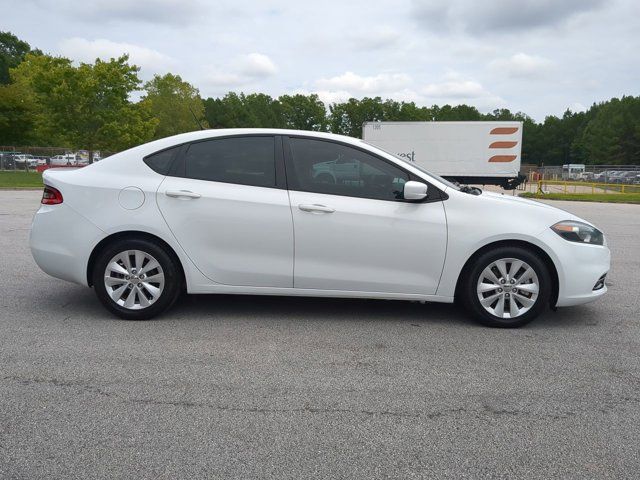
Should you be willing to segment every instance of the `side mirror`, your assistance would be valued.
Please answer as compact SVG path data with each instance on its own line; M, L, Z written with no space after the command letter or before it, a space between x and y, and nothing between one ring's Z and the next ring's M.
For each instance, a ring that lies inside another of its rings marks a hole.
M428 186L424 183L415 181L407 181L404 185L403 196L405 200L420 200L424 199L427 195Z

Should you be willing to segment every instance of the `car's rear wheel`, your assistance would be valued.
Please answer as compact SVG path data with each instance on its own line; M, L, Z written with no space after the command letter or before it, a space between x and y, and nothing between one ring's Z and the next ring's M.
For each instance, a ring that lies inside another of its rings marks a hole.
M551 276L545 263L529 250L518 247L501 247L481 254L474 262L465 277L461 294L464 304L474 317L483 324L494 327L519 327L530 322L546 309L549 304L552 289Z
M169 308L177 300L182 288L182 278L176 261L162 246L145 239L121 239L107 246L99 255L93 267L93 283L97 296L106 308L121 318L131 320L144 320L152 318Z

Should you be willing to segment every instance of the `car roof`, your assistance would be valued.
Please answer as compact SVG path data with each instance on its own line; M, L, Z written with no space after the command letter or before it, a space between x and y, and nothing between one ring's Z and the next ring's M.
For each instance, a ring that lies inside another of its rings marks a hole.
M188 132L164 138L140 145L108 157L109 162L99 162L92 164L93 168L107 168L111 165L116 166L123 172L128 168L135 168L135 164L129 161L132 157L143 158L148 155L194 141L204 140L228 136L245 135L279 135L300 136L330 140L363 147L389 159L403 168L412 172L419 177L427 176L431 182L444 191L448 186L436 177L421 170L391 154L357 138L323 132L288 129L260 128L235 128L233 129L211 129Z
M143 145L143 146L148 147L150 151L157 150L184 143L212 138L227 136L244 135L284 135L313 137L321 139L328 139L356 145L363 143L361 139L330 133L324 132L300 130L288 129L262 128L233 128L231 129L208 129L189 132L163 138Z

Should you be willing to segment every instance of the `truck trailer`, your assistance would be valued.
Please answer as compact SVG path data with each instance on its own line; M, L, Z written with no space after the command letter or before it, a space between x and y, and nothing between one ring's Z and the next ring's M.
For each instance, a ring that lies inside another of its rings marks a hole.
M428 170L449 180L463 184L498 185L506 189L515 189L526 177L520 173L523 122L513 121L453 121L451 122L364 122L362 139L370 144L395 155L408 162L413 162Z

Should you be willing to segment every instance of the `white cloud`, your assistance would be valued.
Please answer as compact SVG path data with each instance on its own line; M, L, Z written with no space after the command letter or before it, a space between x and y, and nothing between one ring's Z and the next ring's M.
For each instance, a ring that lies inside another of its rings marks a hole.
M310 93L316 93L320 99L325 105L329 105L333 103L337 103L344 102L353 97L351 93L343 90L339 91L335 91L319 90L321 91L309 92Z
M425 85L421 90L424 95L435 98L445 98L468 99L486 96L487 93L480 83L469 80L451 80L438 83L433 83Z
M266 55L258 53L252 53L240 56L226 63L207 67L208 72L204 77L203 82L212 92L212 94L218 94L239 89L241 87L254 84L274 75L278 70L274 62Z
M105 60L111 58L115 58L127 53L130 57L130 62L140 67L144 70L148 70L154 73L166 70L175 65L175 60L170 57L152 49L132 44L115 42L105 39L88 40L83 38L75 37L62 40L59 45L59 50L61 54L76 61L83 62L93 62L97 58Z
M266 77L277 73L277 67L270 58L266 55L258 53L250 53L240 60L240 73L250 77Z
M605 4L605 0L495 0L478 1L474 0L413 0L412 13L419 23L431 30L442 30L446 29L466 31L475 34L483 34L503 32L522 32L530 29L561 24L577 16L594 10Z
M505 74L511 77L517 78L522 77L528 78L541 76L548 72L554 63L544 57L528 55L524 53L517 53L508 58L494 60L488 65L492 70L498 74Z
M249 78L241 76L237 74L233 73L215 73L215 72L206 76L205 81L209 86L214 87L234 88L242 85L248 83Z
M45 8L60 10L67 12L71 15L88 21L104 23L125 22L129 23L138 22L157 24L177 25L177 26L190 24L202 18L203 11L206 10L207 5L200 0L93 0L89 1L79 0L58 0L54 2L48 2L44 0L31 0Z
M389 48L397 45L401 37L400 31L387 26L384 26L370 29L367 29L351 35L351 41L356 49L368 51Z
M442 81L424 84L419 84L407 74L390 74L384 73L371 76L361 76L351 72L329 78L322 78L313 83L314 89L297 90L293 93L303 94L316 93L322 101L328 104L345 101L351 98L361 98L365 96L379 96L397 101L414 102L420 105L429 105L435 103L442 104L446 103L454 105L464 103L475 105L479 108L496 108L504 105L506 101L485 88L477 81L464 78L456 72L450 71L443 76Z
M411 76L401 73L397 73L393 74L383 73L373 76L361 76L347 70L344 74L328 78L323 78L316 81L316 87L320 90L328 90L333 91L340 90L353 92L361 94L384 94L396 90L401 89L409 85L412 81Z
M504 99L485 88L480 82L470 79L466 79L456 72L448 72L443 78L441 82L430 83L423 86L419 90L425 103L450 104L455 105L464 103L473 105L480 109L491 109L505 105L506 103Z

